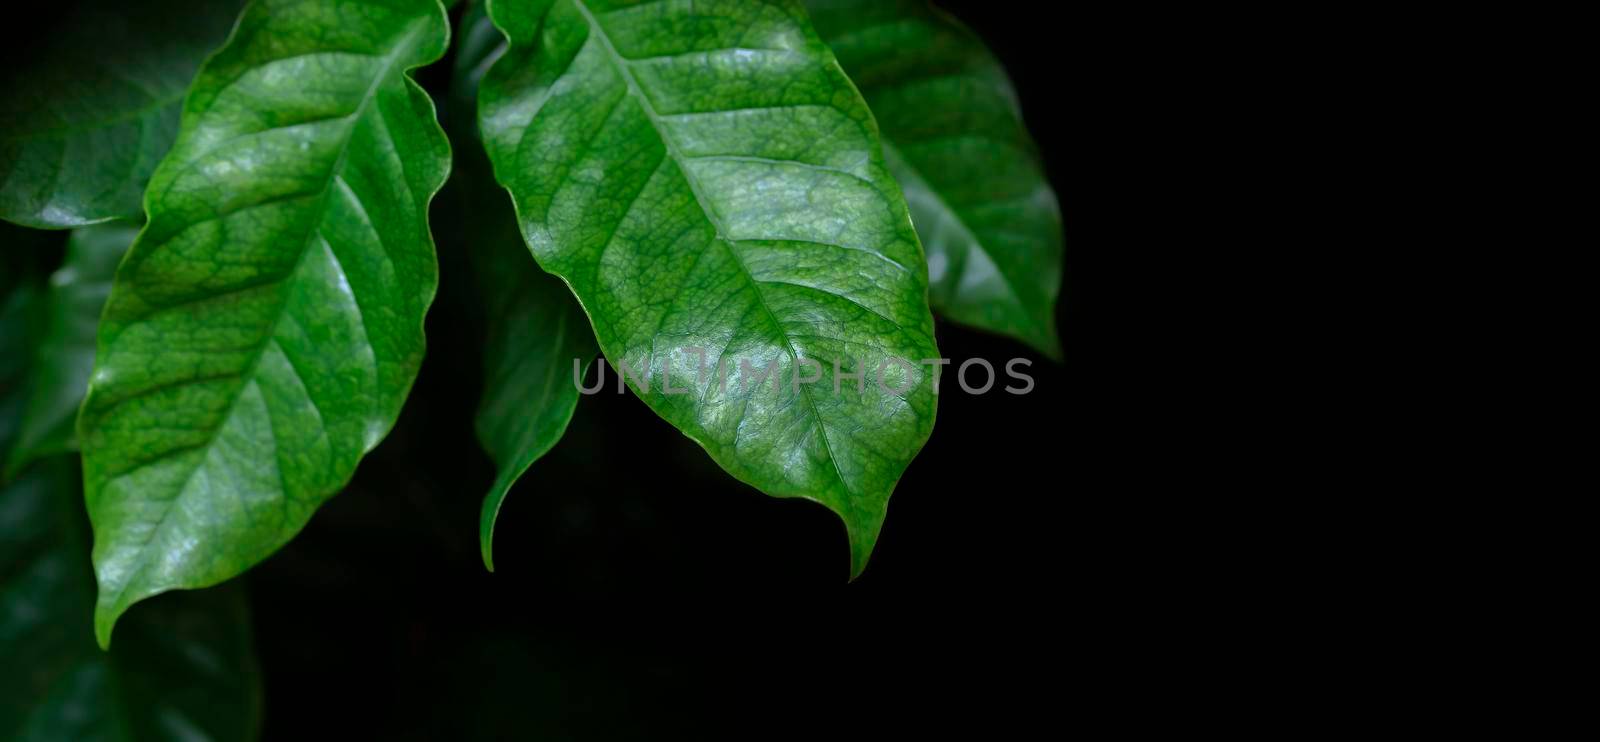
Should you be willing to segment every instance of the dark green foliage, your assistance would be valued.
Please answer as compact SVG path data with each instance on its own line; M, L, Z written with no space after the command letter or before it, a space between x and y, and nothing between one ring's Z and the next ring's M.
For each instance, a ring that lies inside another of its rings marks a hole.
M478 544L491 570L496 520L514 484L538 496L537 462L559 443L580 407L579 378L601 357L634 395L736 479L772 496L816 501L840 517L848 535L850 577L866 569L900 478L932 434L938 406L934 315L1015 338L1059 360L1054 314L1062 259L1061 218L1005 71L970 31L938 10L911 0L492 0L456 9L441 0L90 1L64 10L0 72L0 220L0 323L0 739L254 739L262 709L246 597L234 579L292 540L395 426L425 360L424 325L440 279L429 208L448 177L464 259L482 332L481 385L475 429L434 433L475 437L497 471L481 509ZM451 51L451 66L413 76Z

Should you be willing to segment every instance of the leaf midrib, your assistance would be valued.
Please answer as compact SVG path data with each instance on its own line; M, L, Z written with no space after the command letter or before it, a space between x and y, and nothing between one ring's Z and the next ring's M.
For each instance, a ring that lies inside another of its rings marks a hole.
M573 5L583 16L627 86L630 95L636 98L666 150L668 156L673 158L707 220L716 232L715 241L723 245L747 278L764 312L782 340L790 356L793 372L798 374L799 360L792 341L766 300L760 285L740 254L733 247L733 240L727 236L725 227L689 169L683 164L690 159L682 154L663 126L660 116L649 99L643 92L629 67L629 60L616 50L604 28L583 0L572 0ZM802 388L799 392L809 408L835 476L845 488L846 492L854 497L860 495L850 484L840 468L828 437L827 428L808 389Z
M394 51L384 57L383 65L354 111L348 115L351 125L319 196L323 202L320 209L325 212L332 185L342 174L356 127L382 86L395 71L395 64L413 49L428 19L420 18L409 26ZM273 330L256 350L247 370L237 376L247 380L234 395L225 414L220 418L223 422L211 431L209 440L204 445L207 449L214 444L217 431L234 415L238 402L244 395L244 389L259 372L260 362L268 346L274 342L277 324L282 321L287 301L279 306ZM198 469L198 464L185 477L172 504L163 510L162 515L138 549L142 557L150 545L168 524L170 515ZM294 269L287 273L283 280L291 280L298 274L310 249L311 240L321 232L322 222L320 218L306 238ZM148 559L141 559L138 567L123 581L111 603L120 603L127 591L144 573L150 563ZM131 470L117 476L126 476Z

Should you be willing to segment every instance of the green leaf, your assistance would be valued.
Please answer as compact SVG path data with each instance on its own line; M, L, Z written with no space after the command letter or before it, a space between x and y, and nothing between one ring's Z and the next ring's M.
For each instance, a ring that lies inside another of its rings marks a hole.
M512 193L525 238L542 266L567 281L592 321L600 346L613 365L634 370L628 384L650 407L706 449L730 474L774 496L814 499L841 515L850 538L852 576L865 567L895 484L931 431L936 403L930 374L920 361L937 357L928 305L924 259L898 188L884 166L875 126L865 104L812 30L798 2L753 3L734 0L654 3L490 1L488 11L511 45L485 77L480 95L480 125L498 180ZM891 357L909 365L887 364L884 389L874 379L877 367ZM846 374L861 370L865 383L835 379L835 361Z
M241 0L94 0L76 7L45 31L46 45L37 52L19 56L20 64L0 71L0 190L0 218L39 228L59 228L138 216L146 181L175 138L184 94L206 55L223 42L242 4Z
M100 328L96 367L78 424L100 589L95 629L104 645L118 615L136 601L169 589L209 586L235 576L293 538L320 504L345 486L358 463L390 430L414 380L424 352L423 321L437 286L437 264L427 222L428 204L447 176L450 152L429 98L405 72L439 58L447 44L447 20L437 0L260 0L247 7L230 42L204 65L187 100L179 137L151 180L147 225L121 265Z
M510 488L530 466L561 440L579 399L577 381L598 352L589 322L565 285L537 267L520 235L517 220L503 190L497 186L478 141L459 146L456 186L465 216L466 238L487 320L484 354L484 389L476 417L476 436L497 467L498 475L484 501L480 522L480 547L485 566L493 572L493 537L496 520ZM503 39L489 21L481 3L474 3L463 15L451 95L462 103L475 101L478 83L490 63L504 51ZM476 129L471 118L463 118L467 130Z
M889 167L902 186L928 257L931 303L937 312L951 320L1020 339L1054 359L1062 358L1053 311L1060 287L1063 241L1059 208L1022 119L1014 90L1003 68L969 29L921 0L806 0L817 28L866 98L882 130Z
M114 224L77 229L70 236L64 265L53 274L44 303L45 323L43 335L35 348L27 386L27 398L15 447L11 450L5 469L8 478L34 458L75 449L74 423L93 366L98 322L118 263L139 231L132 225Z
M95 588L72 456L40 460L0 494L0 626L0 653L6 668L0 675L0 740L123 739L154 740L253 740L258 734L261 692L244 592L236 586L165 597L132 612L115 651L99 652L92 638L91 614Z
M485 566L493 572L493 536L495 523L507 493L520 476L561 439L575 411L579 395L577 383L598 351L590 324L564 285L535 266L518 234L514 217L507 206L504 213L486 213L483 217L508 227L489 241L475 242L474 258L489 316L484 363L484 390L476 416L476 436L499 470L496 479L484 501L480 525L480 543Z

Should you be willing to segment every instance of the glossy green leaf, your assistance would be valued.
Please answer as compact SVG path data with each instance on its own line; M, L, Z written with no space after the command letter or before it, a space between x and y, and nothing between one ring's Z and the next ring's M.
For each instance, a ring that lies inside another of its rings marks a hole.
M542 266L566 280L588 314L607 359L634 372L628 383L650 407L702 446L732 475L774 496L812 498L840 514L850 537L853 575L865 567L895 483L931 432L936 407L931 375L919 361L936 357L923 256L898 188L883 164L875 124L865 104L810 26L799 2L721 1L633 3L574 0L491 0L488 11L511 45L483 79L479 124L498 179L512 194L525 238ZM863 372L863 382L835 378L835 362L844 373Z
M115 651L100 652L92 638L93 574L73 457L55 457L38 462L0 493L0 645L0 739L21 741L92 740L251 740L257 736L261 702L260 679L251 645L249 616L242 591L236 586L164 597L132 611Z
M183 98L205 56L222 43L243 3L239 0L94 0L80 4L45 28L46 46L18 57L19 64L0 71L0 218L39 228L59 228L138 216L145 183L176 135Z
M1021 117L1015 93L1003 68L969 29L922 0L806 0L817 28L867 100L881 128L890 169L901 184L928 258L931 303L937 313L957 322L1018 338L1053 358L1062 357L1053 314L1061 279L1063 240L1059 207Z
M122 223L79 228L68 241L65 263L50 278L48 293L44 300L45 325L33 353L27 384L27 397L16 441L5 467L8 477L34 458L75 448L74 424L93 366L98 322L119 261L135 238L139 228Z
M150 220L119 269L100 329L96 367L78 424L100 589L95 628L104 644L118 615L136 601L169 589L208 586L237 575L291 539L321 503L345 486L360 461L390 430L416 376L424 351L423 321L437 285L437 266L427 222L428 204L447 176L450 152L428 96L405 73L440 57L447 44L447 20L437 0L257 0L246 9L230 42L205 64L188 99L176 144L152 177L147 204Z
M493 538L496 520L510 488L532 464L560 440L575 411L579 396L576 377L581 375L598 352L587 318L562 282L538 268L522 240L514 211L494 179L478 141L460 145L455 182L465 216L467 242L487 320L484 354L484 388L476 418L476 436L497 467L498 475L484 501L480 522L480 546L485 567L493 571ZM504 49L503 39L490 22L481 3L475 3L463 14L451 96L461 102L475 102L479 79ZM468 118L461 121L471 131L475 122Z

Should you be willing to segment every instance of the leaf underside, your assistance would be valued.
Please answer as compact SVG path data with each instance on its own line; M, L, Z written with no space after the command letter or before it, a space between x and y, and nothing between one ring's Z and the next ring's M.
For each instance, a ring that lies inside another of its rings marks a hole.
M438 0L258 0L247 7L228 43L204 65L187 99L177 141L152 177L145 203L149 221L120 267L101 323L96 366L79 421L88 507L95 530L94 560L100 587L95 630L105 645L117 616L135 601L170 589L204 587L235 576L288 541L321 503L345 486L360 459L391 429L425 352L422 321L436 289L437 267L427 221L428 203L448 175L449 149L429 98L406 73L443 55L449 30Z
M795 2L675 1L644 4L574 0L491 0L488 11L511 45L482 80L479 123L497 178L512 195L525 238L542 267L566 280L588 314L605 357L636 372L629 385L651 408L702 446L731 474L773 496L812 498L840 514L851 540L851 575L860 574L875 541L894 485L931 430L936 406L930 376L919 360L936 358L923 255L898 188L885 167L872 115ZM865 383L835 378L835 361L844 374L865 372ZM875 371L891 357L910 365L888 364L880 387Z
M928 257L931 305L940 315L964 324L1018 338L1054 359L1062 358L1053 315L1061 278L1063 240L1059 207L1021 117L1016 95L1003 68L970 30L922 0L806 0L818 30L866 98L882 130L889 167L902 186Z
M485 348L485 389L476 416L477 438L498 468L497 478L484 500L480 522L480 545L485 566L493 571L493 537L496 520L510 488L528 468L560 440L575 411L579 395L575 378L585 372L598 351L589 324L563 284L533 265L513 225L509 232L511 251L492 252L499 248L487 247L473 257L484 262L480 271L503 269L503 292L484 294L491 314ZM499 217L510 221L509 213Z
M497 467L497 477L484 499L480 521L480 549L485 566L493 572L493 537L498 514L513 484L561 439L574 413L579 397L575 375L581 375L598 352L591 328L581 308L561 281L543 272L531 258L519 232L515 214L496 182L475 133L477 123L470 117L457 117L459 141L455 182L463 212L466 245L476 274L487 326L484 342L484 391L474 420L478 439ZM489 20L481 4L473 4L463 15L452 83L452 99L475 103L479 81L485 69L504 49L503 39Z
M0 71L0 218L37 228L61 228L138 216L145 183L176 135L185 92L206 55L223 42L243 2L239 0L92 0L75 6L49 29L46 46L19 56L18 64Z

